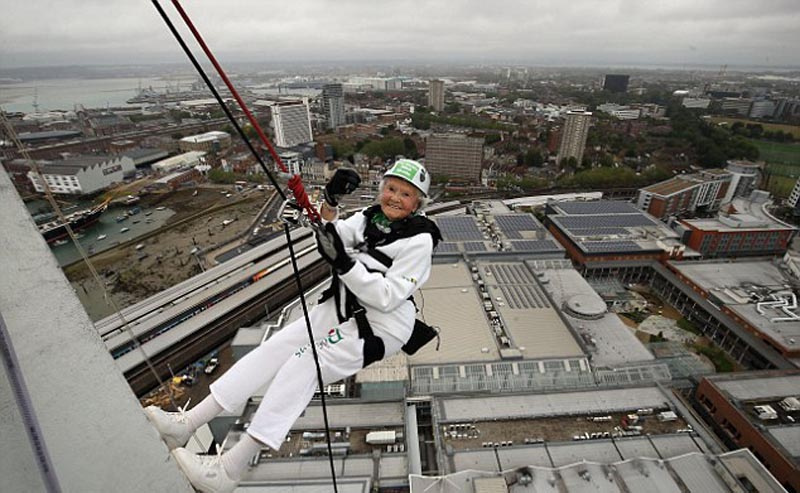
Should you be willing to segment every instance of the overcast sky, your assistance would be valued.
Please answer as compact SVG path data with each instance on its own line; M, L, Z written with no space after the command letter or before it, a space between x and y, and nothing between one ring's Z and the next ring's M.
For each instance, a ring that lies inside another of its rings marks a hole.
M636 64L800 66L800 0L451 0L433 1L411 0L186 0L182 3L217 56L224 61L389 61L520 62L552 64ZM133 64L181 61L185 58L149 0L2 0L0 23L0 67L82 64ZM176 23L180 22L169 0L160 1Z

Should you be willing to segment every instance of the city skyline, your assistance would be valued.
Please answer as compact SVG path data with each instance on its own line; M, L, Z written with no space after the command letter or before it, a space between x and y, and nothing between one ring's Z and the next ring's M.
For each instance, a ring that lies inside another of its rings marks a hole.
M625 0L598 6L588 1L557 4L549 2L521 3L490 10L478 2L425 6L425 18L416 18L423 6L413 1L376 5L354 1L330 5L308 0L287 5L268 5L246 0L225 11L208 4L188 4L184 6L219 58L232 62L269 62L380 59L390 61L514 62L559 65L593 64L624 65L744 65L783 68L798 65L792 49L800 40L795 26L800 23L800 10L794 1L772 0L766 6L743 2L673 2L668 6L647 6ZM81 64L127 64L176 62L184 56L151 5L146 2L83 2L63 1L43 10L31 4L15 4L0 23L0 68ZM164 8L177 21L175 12L165 1Z

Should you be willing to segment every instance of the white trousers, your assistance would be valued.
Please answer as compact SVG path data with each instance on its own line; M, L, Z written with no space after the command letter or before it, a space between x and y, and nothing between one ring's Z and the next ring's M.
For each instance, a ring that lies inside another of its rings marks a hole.
M211 392L217 402L231 413L261 388L268 384L262 401L255 413L247 430L250 435L275 450L279 449L291 427L310 402L318 385L316 369L304 319L300 318L273 335L269 339L246 355L210 386ZM332 383L357 373L363 366L363 340L358 338L358 329L353 319L341 324L337 321L333 299L315 307L309 314L323 379L325 385ZM386 358L401 349L401 344L389 337L385 337Z

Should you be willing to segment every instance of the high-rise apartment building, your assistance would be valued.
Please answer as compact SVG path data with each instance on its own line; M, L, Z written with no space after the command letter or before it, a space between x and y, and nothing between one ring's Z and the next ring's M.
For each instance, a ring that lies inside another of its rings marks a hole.
M588 130L591 122L592 113L584 111L568 111L566 117L563 130L561 133L561 141L557 158L559 164L565 159L573 157L580 163L582 159L588 134Z
M322 97L324 113L327 121L327 128L334 129L346 123L345 116L343 89L342 84L336 83L332 84L327 84L323 86Z
M621 74L608 74L604 76L603 89L612 92L622 93L627 91L630 76Z
M434 111L439 112L443 111L444 107L444 81L440 80L430 80L429 85L428 104Z
M278 147L292 147L301 144L311 142L313 138L311 126L309 106L307 98L300 101L291 101L277 102L271 106L272 123L275 133L275 142Z
M452 179L462 180L470 182L476 182L480 180L484 138L476 138L458 134L432 134L426 139L426 157L425 164L430 174L440 176L444 175Z

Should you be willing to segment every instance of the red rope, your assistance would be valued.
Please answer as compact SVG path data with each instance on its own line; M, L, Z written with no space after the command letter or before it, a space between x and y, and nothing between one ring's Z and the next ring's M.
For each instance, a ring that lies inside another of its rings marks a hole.
M289 171L280 158L269 140L237 91L193 24L191 20L183 9L178 0L171 0L174 6L195 38L225 84L261 140L278 166L285 174ZM320 215L310 202L301 180L299 173L291 178L289 186L298 204L306 210L309 218L313 221L319 221ZM291 180L295 180L295 185L291 185Z

